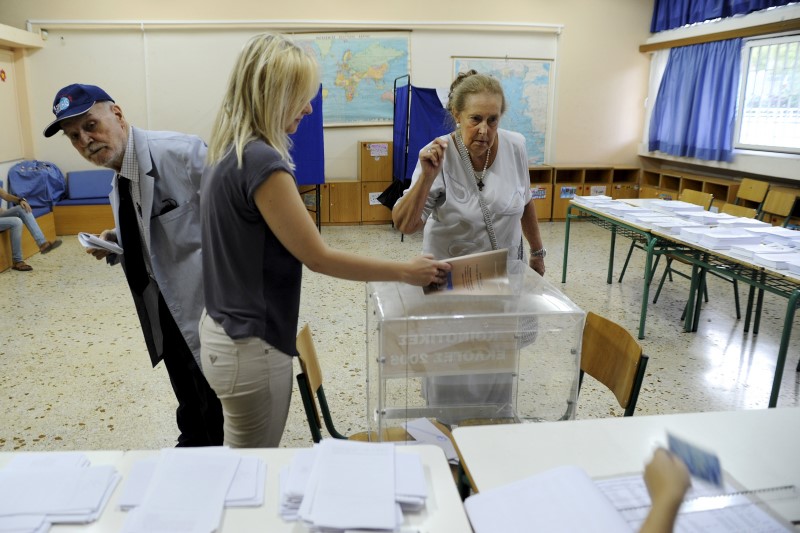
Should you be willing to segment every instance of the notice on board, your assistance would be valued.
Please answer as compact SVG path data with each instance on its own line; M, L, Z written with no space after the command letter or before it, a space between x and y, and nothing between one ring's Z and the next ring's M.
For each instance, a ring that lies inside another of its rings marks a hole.
M388 156L388 143L368 143L368 149L371 157L383 157Z

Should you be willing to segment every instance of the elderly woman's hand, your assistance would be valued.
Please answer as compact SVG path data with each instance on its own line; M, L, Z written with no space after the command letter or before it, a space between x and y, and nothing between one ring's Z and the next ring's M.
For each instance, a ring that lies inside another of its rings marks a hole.
M544 257L540 256L531 256L529 259L529 266L534 270L541 276L545 276L545 268Z
M446 139L436 138L429 144L423 147L419 154L419 159L423 174L430 177L435 177L439 172L444 161L446 147L448 143Z

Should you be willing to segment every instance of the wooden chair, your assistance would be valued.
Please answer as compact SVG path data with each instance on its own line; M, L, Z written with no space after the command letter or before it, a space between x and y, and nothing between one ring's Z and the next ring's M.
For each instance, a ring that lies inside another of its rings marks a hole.
M296 377L313 442L317 443L321 441L323 424L332 438L362 441L377 441L375 433L361 432L346 436L336 430L324 390L322 382L322 372L309 325L305 324L297 336L296 345L299 355L301 371ZM415 439L401 427L394 427L385 429L380 441L387 442L397 442L414 441ZM469 483L460 461L458 465L451 465L454 480L463 499L469 495ZM460 453L449 429L437 421L433 421L434 425L451 441L460 457Z
M713 201L713 194L690 189L684 189L679 196L679 200L697 205L702 206L705 211L709 210Z
M742 205L738 205L733 203L727 203L721 208L721 213L723 213L738 217L749 218L755 218L758 213L756 208L747 207Z
M620 406L625 409L624 416L633 416L648 360L637 340L625 329L616 323L590 311L587 315L583 333L580 371L579 388L586 373L601 382L613 392Z
M797 193L773 189L768 192L758 216L759 220L770 222L774 225L783 216L783 220L780 226L786 227L791 217L792 212L797 199Z
M754 208L757 212L760 210L768 192L770 185L769 183L748 178L743 178L737 192L735 203L741 206Z

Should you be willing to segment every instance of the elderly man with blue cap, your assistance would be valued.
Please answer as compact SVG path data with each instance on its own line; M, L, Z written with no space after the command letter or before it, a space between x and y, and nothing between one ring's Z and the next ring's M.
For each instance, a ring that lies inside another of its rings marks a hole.
M199 212L199 190L206 152L206 144L198 137L172 132L147 131L129 125L119 105L101 88L93 85L73 84L58 91L53 102L54 121L44 130L44 137L51 137L61 130L80 154L91 163L115 170L110 197L116 227L102 232L100 237L122 246L123 254L113 254L104 249L88 249L96 259L105 258L109 264L121 263L130 288L153 366L163 360L178 402L177 423L180 433L177 446L221 445L223 416L220 403L201 372L198 324L203 305Z

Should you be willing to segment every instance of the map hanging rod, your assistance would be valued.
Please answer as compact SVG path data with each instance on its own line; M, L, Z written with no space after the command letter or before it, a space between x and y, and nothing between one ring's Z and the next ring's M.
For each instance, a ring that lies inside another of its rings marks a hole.
M476 29L482 31L502 30L523 32L528 31L561 34L564 25L556 24L517 22L461 21L388 21L316 20L283 19L277 20L100 20L85 20L31 19L26 22L27 31L70 29L123 29L138 28L143 31L148 27L184 29L229 27L281 30L337 31L350 30L362 31L373 30L390 30L397 31L419 29L436 29L444 31L458 31L466 29Z

